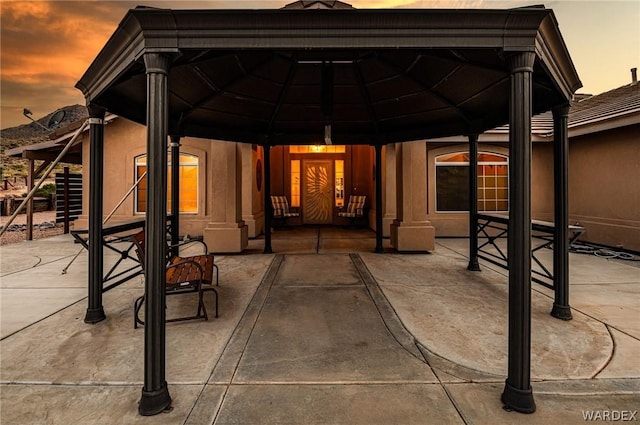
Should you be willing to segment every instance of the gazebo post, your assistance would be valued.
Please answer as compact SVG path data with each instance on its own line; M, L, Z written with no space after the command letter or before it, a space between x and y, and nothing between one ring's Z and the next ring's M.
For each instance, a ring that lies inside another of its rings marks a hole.
M471 271L480 271L478 256L478 239L477 226L478 220L477 216L478 210L477 211L478 198L477 194L478 180L477 174L478 154L478 134L468 135L469 141L469 261L467 269Z
M167 76L171 60L168 55L159 53L144 53L147 81L147 190L145 282L144 372L144 385L138 408L140 414L146 416L158 414L170 407L171 401L165 377L166 355L165 302L166 228L167 176L168 103L168 91Z
M180 178L179 174L180 170L180 136L174 135L170 135L171 159L171 215L171 252L172 256L178 255L179 251L177 245L179 242L179 234L180 216L179 212L180 198Z
M88 251L89 255L88 274L88 306L84 320L85 323L95 324L106 318L102 303L103 269L103 247L102 243L103 209L104 125L105 109L89 103L88 108L90 129L89 176L89 215Z
M508 353L508 375L502 395L502 401L507 409L511 409L524 413L532 413L536 410L530 377L531 315L531 127L532 105L532 81L533 67L536 55L532 52L521 52L508 57L510 76L509 123L509 148L510 152L509 183L509 202L510 208L508 230L509 310Z
M271 196L271 168L270 151L271 147L268 142L263 146L264 158L264 198L265 216L264 220L265 226L264 230L265 240L264 250L263 253L268 254L273 253L272 247L271 228L272 213Z
M30 241L33 240L33 214L34 206L33 197L31 197L27 203L26 208L26 240ZM27 193L31 192L34 186L35 176L35 159L29 159L28 162L27 189Z
M562 320L572 320L572 315L569 303L569 288L568 223L568 152L569 148L568 133L568 123L569 105L566 104L553 109L554 127L554 239L553 249L554 259L553 265L554 285L554 302L551 315Z
M382 144L376 142L375 147L375 195L376 203L375 207L376 211L376 242L375 253L384 253L383 242L383 218L382 195Z

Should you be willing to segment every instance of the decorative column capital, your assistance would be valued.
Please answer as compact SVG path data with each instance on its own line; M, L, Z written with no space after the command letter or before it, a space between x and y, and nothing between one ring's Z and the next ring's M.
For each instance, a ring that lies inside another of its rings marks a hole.
M145 53L143 56L147 75L148 74L168 74L168 72L172 59L171 55L163 53Z
M91 103L87 105L88 114L90 119L94 119L103 120L105 116L106 110L102 107ZM90 122L91 125L94 122Z
M534 52L521 52L508 56L507 61L508 61L509 71L512 73L527 72L532 73L536 55Z
M172 147L180 147L181 145L180 140L181 142L181 136L175 135L170 135L169 138L170 138L170 142L169 146Z
M570 106L569 104L564 104L557 106L552 109L553 117L557 119L562 118L567 118L569 114Z

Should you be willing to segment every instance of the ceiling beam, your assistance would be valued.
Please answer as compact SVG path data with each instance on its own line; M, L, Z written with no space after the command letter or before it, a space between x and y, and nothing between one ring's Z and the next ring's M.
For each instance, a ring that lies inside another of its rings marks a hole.
M219 87L203 72L199 68L195 67L197 73L204 83L208 85L213 92L209 95L194 104L192 104L189 110L182 112L180 120L182 121L190 115L194 113L199 107L217 97L218 97L226 92L241 80L253 72L260 69L269 63L273 58L272 54L268 59L255 65L248 70L241 66L240 69L244 72L227 83ZM234 55L238 61L237 55Z
M466 124L470 124L473 120L453 102L435 91L431 87L427 87L423 82L418 80L407 72L410 71L402 68L388 60L378 55L379 60L394 71L402 75L408 79L424 88L428 93L449 106L458 114L459 114ZM443 81L462 67L462 65L460 65L433 86L436 87ZM416 62L414 61L410 68L414 66Z
M274 108L273 108L271 116L269 119L267 131L267 136L268 136L266 140L270 140L270 138L273 127L274 122L279 113L282 106L285 98L290 88L298 65L297 58L295 55L290 59L290 64L285 83L280 92Z

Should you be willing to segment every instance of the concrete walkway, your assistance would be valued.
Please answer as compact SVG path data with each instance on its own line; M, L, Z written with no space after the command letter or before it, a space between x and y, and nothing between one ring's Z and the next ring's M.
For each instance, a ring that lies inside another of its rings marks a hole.
M274 255L262 255L262 240L253 240L246 255L215 256L221 272L220 318L167 325L167 376L174 410L147 419L136 414L143 378L143 329L133 330L133 300L143 292L142 278L136 278L104 294L105 321L95 325L83 324L86 307L86 252L64 274L60 272L79 248L66 236L1 247L0 423L14 424L404 424L563 424L584 423L584 415L627 414L639 409L640 392L640 263L571 254L571 299L574 320L565 323L548 315L554 298L549 290L534 284L532 300L532 378L538 411L530 416L502 410L500 400L507 367L507 271L483 265L483 272L466 271L466 239L442 239L433 254L372 254L375 243L373 232L319 228L301 228L274 233ZM194 307L194 300L183 296L168 299L168 315Z

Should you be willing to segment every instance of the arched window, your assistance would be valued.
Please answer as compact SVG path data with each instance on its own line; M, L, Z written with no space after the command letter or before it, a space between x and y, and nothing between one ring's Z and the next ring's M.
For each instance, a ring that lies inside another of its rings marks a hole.
M467 212L469 208L468 204L469 194L468 188L469 158L468 152L457 152L436 157L436 212ZM478 212L508 212L508 157L493 153L481 152L478 156Z
M180 168L179 166L180 186L179 209L180 213L198 213L198 157L190 154L180 154ZM145 176L139 184L135 192L135 213L146 213L146 202L147 180ZM147 155L142 155L135 158L135 169L136 181L147 169ZM171 214L171 159L168 164L168 181L167 210Z

